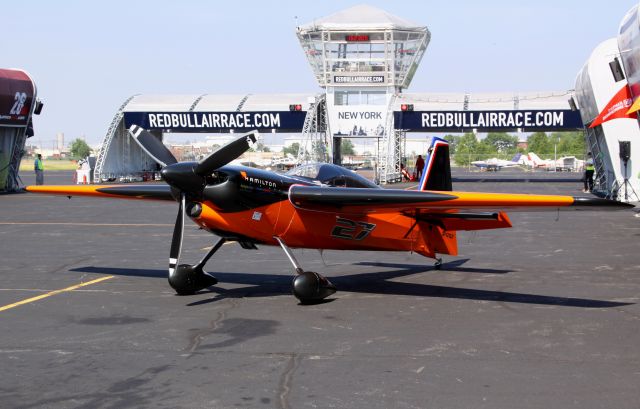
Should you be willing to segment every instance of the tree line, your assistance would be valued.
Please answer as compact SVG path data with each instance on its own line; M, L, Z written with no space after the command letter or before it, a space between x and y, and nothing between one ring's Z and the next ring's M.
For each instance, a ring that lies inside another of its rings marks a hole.
M504 159L509 159L517 153L524 153L533 152L544 158L552 158L555 153L558 157L565 156L575 156L579 157L585 154L586 150L585 138L583 132L576 131L574 132L554 132L548 134L544 132L536 132L529 135L527 140L528 144L527 148L518 147L518 137L507 133L489 132L484 139L478 140L475 133L467 133L460 135L447 135L443 138L450 142L450 154L458 165L464 166L475 160L484 160L494 156Z
M356 154L354 145L350 139L343 138L341 142L341 153L343 157ZM282 152L285 155L290 154L297 157L300 146L299 142L295 142L290 145L283 147ZM314 151L320 148L314 145Z

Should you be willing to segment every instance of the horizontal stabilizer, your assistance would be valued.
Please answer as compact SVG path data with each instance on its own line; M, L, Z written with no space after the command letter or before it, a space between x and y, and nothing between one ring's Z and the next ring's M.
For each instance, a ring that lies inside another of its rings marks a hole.
M441 213L436 212L419 211L415 215L416 220L422 224L435 225L447 231L474 230L482 230L504 228L510 228L512 225L506 213L502 212L453 212Z

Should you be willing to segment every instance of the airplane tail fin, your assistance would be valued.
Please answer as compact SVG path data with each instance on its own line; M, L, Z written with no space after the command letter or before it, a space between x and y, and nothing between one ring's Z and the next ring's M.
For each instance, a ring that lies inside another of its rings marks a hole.
M534 166L538 166L542 164L543 162L539 156L533 152L529 152L528 156L531 162Z
M518 163L519 163L520 159L522 155L521 153L516 153L512 159L511 158L511 162Z
M419 186L419 190L452 191L452 185L449 152L449 142L443 139L435 137L433 138L425 160L425 164Z

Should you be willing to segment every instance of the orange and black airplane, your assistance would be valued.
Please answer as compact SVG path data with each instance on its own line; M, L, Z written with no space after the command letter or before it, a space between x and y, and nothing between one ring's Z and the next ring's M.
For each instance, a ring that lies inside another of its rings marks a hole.
M417 190L384 189L352 171L333 164L317 163L302 165L284 174L229 164L256 143L256 131L245 134L198 162L178 162L160 140L134 124L128 131L144 150L162 166L161 174L166 184L127 185L27 186L26 191L37 193L136 199L178 201L179 207L170 249L168 284L179 294L188 295L215 284L218 280L202 269L209 259L227 241L237 241L244 249L256 249L258 244L280 246L294 267L293 294L303 303L320 301L336 291L335 285L318 273L303 270L290 248L352 250L411 251L436 260L436 269L442 264L438 254L458 255L456 232L462 230L480 230L512 227L505 210L517 211L570 209L611 210L633 207L629 204L598 198L517 194L452 192L448 142L434 137L428 153L424 173ZM218 241L203 259L194 265L180 263L185 215L204 229L218 236Z

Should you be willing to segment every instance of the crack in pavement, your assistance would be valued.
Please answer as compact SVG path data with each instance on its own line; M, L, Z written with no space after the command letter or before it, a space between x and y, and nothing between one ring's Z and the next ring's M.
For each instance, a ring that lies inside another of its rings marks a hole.
M284 371L280 379L278 391L277 408L280 409L291 409L291 405L289 403L289 398L292 388L293 376L302 361L303 357L297 353L290 354Z
M221 327L220 325L227 317L228 312L238 306L239 302L238 298L227 298L228 302L226 303L226 307L218 311L217 317L210 322L209 327L200 329L193 329L189 331L189 345L183 350L188 351L188 357L191 357L200 346L204 338L212 334Z
M45 272L48 274L55 274L67 269L79 263L81 263L91 259L91 257L84 257L79 259L78 259L68 263L66 263L59 267L57 267L52 270Z

